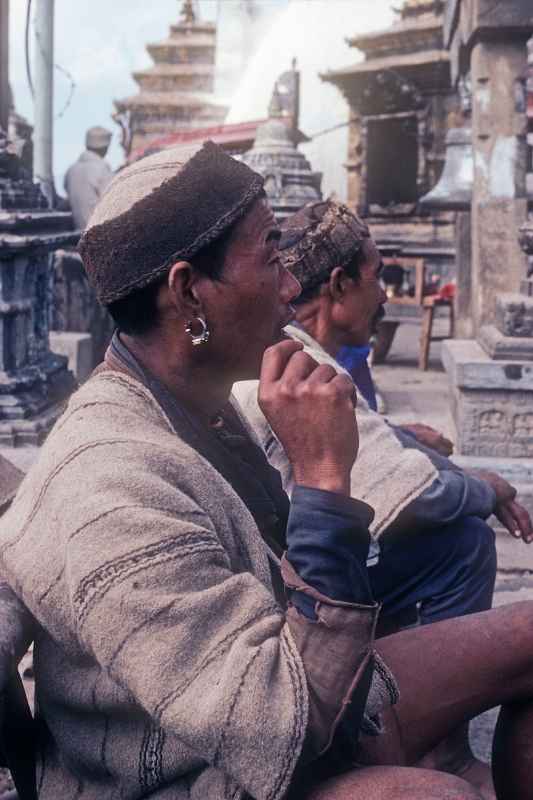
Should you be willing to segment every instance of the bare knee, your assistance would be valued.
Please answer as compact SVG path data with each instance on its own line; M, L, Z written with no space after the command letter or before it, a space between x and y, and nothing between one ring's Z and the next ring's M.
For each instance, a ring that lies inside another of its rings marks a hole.
M458 777L439 772L421 769L400 767L368 767L336 777L317 787L305 796L304 800L352 800L364 796L366 800L483 800L482 795L471 785Z

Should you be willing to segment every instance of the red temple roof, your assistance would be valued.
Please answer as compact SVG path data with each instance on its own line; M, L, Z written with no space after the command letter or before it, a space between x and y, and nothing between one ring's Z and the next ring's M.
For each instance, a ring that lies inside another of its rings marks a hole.
M263 119L247 122L227 124L191 129L182 130L172 134L152 140L143 147L132 151L128 158L128 163L135 161L148 154L182 144L189 144L197 141L210 140L230 151L240 153L252 147L258 127L267 120Z

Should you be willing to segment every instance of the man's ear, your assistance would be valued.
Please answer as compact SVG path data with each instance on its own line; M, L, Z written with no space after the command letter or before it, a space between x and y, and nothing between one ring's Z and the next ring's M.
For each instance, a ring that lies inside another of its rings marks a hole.
M179 261L174 264L169 271L168 278L169 302L175 309L178 314L188 317L198 316L202 311L202 304L199 296L198 287L200 276L191 263L186 261Z
M333 301L338 302L343 302L345 298L347 286L347 282L351 279L342 267L336 267L330 274L328 285L330 295Z

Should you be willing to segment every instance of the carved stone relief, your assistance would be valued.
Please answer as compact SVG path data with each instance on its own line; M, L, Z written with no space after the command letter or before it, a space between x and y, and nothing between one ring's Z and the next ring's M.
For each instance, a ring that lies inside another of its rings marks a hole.
M498 458L533 457L533 414L531 410L531 393L526 391L513 392L511 397L509 392L499 391L460 390L455 389L453 400L458 437L458 451L465 455Z

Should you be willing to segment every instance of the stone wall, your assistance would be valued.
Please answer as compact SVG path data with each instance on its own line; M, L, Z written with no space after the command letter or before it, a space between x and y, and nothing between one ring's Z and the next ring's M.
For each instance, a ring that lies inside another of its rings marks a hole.
M472 307L475 332L483 325L495 321L496 298L501 292L518 291L526 270L526 259L519 245L519 228L527 218L527 205L525 181L526 137L525 99L522 82L526 69L526 34L520 47L515 42L480 41L472 49L473 104L472 131L475 170L474 199L472 210L473 249L472 280Z

